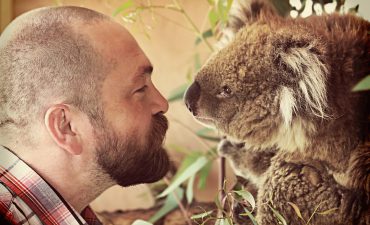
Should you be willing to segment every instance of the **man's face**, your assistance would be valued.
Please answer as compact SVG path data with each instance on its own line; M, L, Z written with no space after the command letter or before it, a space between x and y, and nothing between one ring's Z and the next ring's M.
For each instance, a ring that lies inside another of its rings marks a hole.
M95 137L97 142L96 151L97 162L104 171L118 184L124 186L157 181L165 175L169 167L169 158L162 145L167 128L167 120L162 114L168 110L168 103L154 86L151 80L152 67L150 62L129 33L117 24L109 23L100 26L98 31L93 32L93 39L96 45L102 52L107 61L115 64L113 69L106 77L101 88L101 103L104 111L102 120L95 127Z

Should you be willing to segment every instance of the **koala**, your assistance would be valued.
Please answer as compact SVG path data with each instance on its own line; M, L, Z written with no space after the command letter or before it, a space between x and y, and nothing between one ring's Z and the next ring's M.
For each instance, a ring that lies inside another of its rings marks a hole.
M214 127L228 137L220 143L220 154L229 159L236 173L249 180L253 184L257 194L257 205L256 218L260 225L279 224L270 207L274 208L284 216L289 224L303 224L288 202L297 204L306 222L311 217L310 224L318 225L339 224L370 224L369 198L370 186L370 155L369 108L370 92L353 92L352 89L359 81L370 73L370 43L369 39L370 23L356 16L335 14L294 19L281 17L266 2L254 0L249 2L234 5L230 20L219 43L219 48L198 72L194 81L185 93L184 101L189 110L197 120L207 126ZM329 215L313 214L327 210L333 210Z

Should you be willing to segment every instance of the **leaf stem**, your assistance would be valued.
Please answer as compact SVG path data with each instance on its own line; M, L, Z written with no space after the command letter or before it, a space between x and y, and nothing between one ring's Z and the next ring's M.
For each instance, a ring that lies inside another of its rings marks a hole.
M223 157L219 157L220 161L219 162L219 186L220 192L219 197L221 204L221 209L218 209L218 216L222 217L226 216L225 215L223 211L224 211L224 206L223 201L225 198L226 194L224 189L225 177L225 158Z
M197 36L206 44L209 49L213 52L214 50L212 46L203 36L203 35L192 19L191 19L189 15L185 10L179 3L178 0L173 0L174 3L178 9L185 17L188 22L194 30Z
M181 211L188 225L192 225L192 223L188 216L188 213L184 206L182 202L179 198L175 191L172 192L172 193L175 199L178 204ZM170 181L165 177L163 179L165 183L169 186L170 185Z

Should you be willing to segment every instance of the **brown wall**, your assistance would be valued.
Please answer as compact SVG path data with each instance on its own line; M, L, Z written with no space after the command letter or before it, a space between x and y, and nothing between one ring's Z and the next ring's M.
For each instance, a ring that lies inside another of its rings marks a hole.
M193 65L193 56L196 51L201 52L202 58L205 58L209 52L207 48L201 45L196 49L194 46L195 34L184 29L170 21L169 18L184 26L188 26L182 15L166 10L158 10L154 16L155 20L152 20L150 16L144 16L145 22L151 26L152 30L147 30L149 38L142 31L142 26L125 24L118 15L115 19L128 28L133 34L142 48L149 58L154 66L153 82L162 93L167 97L174 88L180 86L187 80L185 75L190 67ZM170 122L170 126L166 140L166 146L175 162L179 163L181 156L173 152L173 146L180 146L185 149L192 150L206 150L208 145L215 145L211 143L202 143L191 131L197 131L201 126L196 123L186 109L183 103L181 102L171 103L167 116ZM147 185L139 185L135 187L123 188L116 186L108 190L93 203L93 207L97 210L129 209L143 207L150 207L154 202L154 198L149 194ZM118 6L124 2L123 0L22 0L13 0L13 10L9 13L16 16L34 8L59 4L68 5L73 5L86 7L106 14L111 15ZM208 6L206 1L192 0L184 0L182 3L187 11L199 27L203 25ZM217 170L215 165L210 177L206 190L196 192L196 198L199 200L205 200L212 201L217 193ZM170 2L170 0L152 0L153 4L165 4Z

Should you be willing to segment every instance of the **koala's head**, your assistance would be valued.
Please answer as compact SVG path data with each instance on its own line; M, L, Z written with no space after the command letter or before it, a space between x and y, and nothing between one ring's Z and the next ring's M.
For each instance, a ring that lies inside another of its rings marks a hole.
M314 130L314 121L323 120L327 115L327 97L326 82L329 64L325 57L326 47L320 39L320 35L314 35L312 28L308 28L302 20L282 18L264 4L254 1L251 6L242 8L241 17L232 17L233 23L224 37L230 39L227 44L214 54L200 70L196 76L194 82L188 89L185 96L186 105L196 119L205 124L215 127L229 136L238 140L242 140L261 147L279 145L278 141L282 141L286 135L285 147L298 148L303 147L305 135Z

